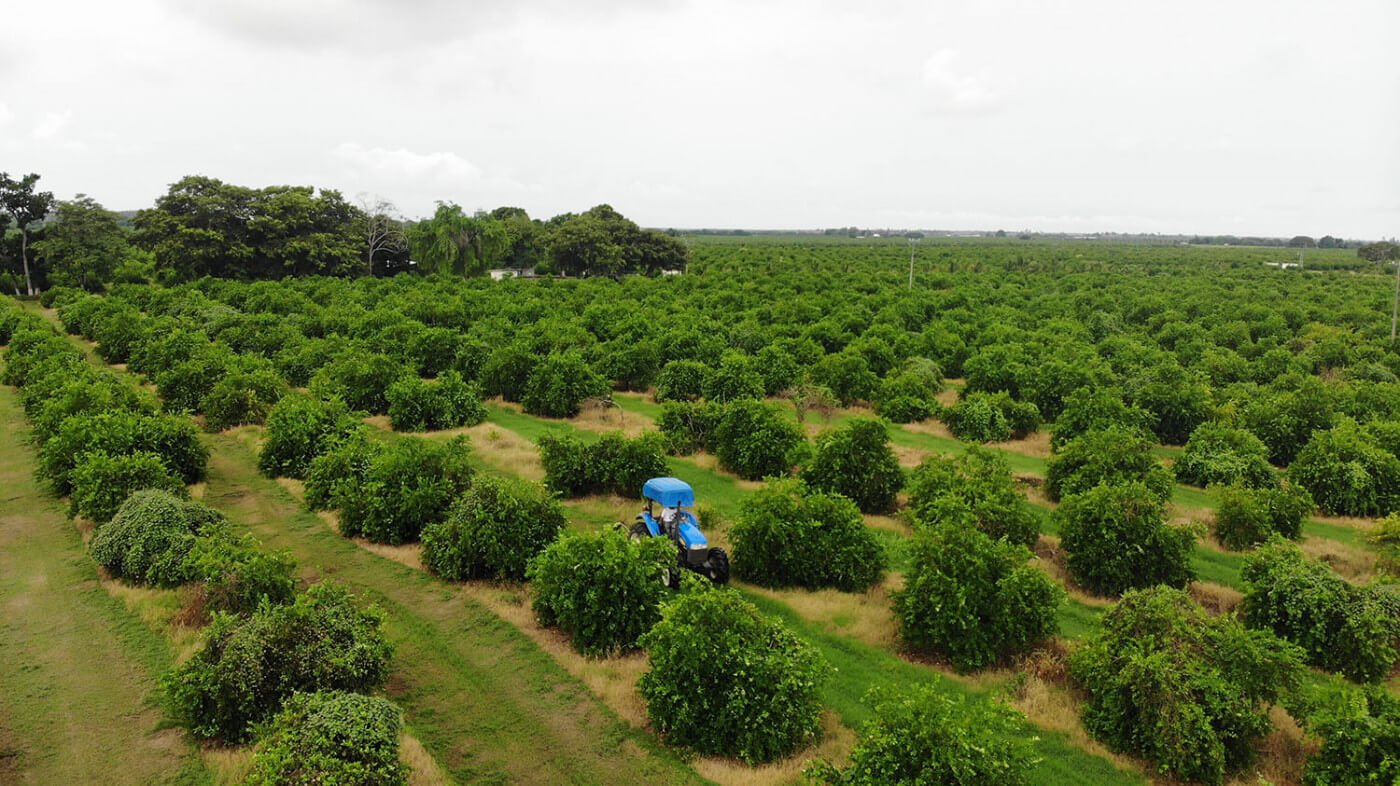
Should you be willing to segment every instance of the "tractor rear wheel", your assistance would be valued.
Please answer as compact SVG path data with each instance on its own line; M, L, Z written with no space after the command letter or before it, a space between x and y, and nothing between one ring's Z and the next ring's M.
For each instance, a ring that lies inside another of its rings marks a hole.
M729 579L730 569L727 554L722 548L715 548L711 550L705 566L705 572L708 578L716 585L726 585Z
M629 540L638 541L647 538L652 537L651 533L644 521L637 521L629 528Z

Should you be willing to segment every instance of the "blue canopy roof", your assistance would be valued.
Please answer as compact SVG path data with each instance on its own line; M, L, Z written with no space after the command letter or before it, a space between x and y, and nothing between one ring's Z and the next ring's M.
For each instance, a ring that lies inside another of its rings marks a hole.
M683 507L694 506L695 502L693 490L690 485L674 477L659 477L650 479L644 484L643 493L644 497L654 500L667 507L681 506Z

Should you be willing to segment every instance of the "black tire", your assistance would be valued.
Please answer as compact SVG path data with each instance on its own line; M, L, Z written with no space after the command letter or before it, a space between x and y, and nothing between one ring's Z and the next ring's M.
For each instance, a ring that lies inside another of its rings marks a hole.
M629 529L629 540L643 540L641 539L652 537L651 533L644 521L636 521Z
M705 575L716 585L726 585L730 575L730 568L727 553L721 548L713 548L705 564Z

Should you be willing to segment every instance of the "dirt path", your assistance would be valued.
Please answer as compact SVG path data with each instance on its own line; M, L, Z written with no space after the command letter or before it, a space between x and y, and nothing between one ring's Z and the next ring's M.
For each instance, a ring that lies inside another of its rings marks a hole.
M155 677L169 665L167 644L99 586L96 568L86 554L79 534L67 519L61 502L46 495L33 478L34 453L14 389L0 387L0 784L129 784L196 783L206 780L197 754L175 730L161 728L163 715L154 702Z
M646 735L629 727L523 634L468 596L465 591L398 563L377 556L332 532L317 516L306 511L286 488L257 474L255 456L246 444L229 435L215 435L205 501L227 512L235 524L256 534L269 547L290 549L307 579L328 578L342 583L386 612L385 630L397 647L388 693L403 707L409 727L447 772L462 783L662 784L702 782L682 761Z

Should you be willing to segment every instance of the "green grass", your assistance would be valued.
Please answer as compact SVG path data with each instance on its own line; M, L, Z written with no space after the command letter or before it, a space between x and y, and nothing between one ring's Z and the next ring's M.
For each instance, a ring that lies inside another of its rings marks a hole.
M210 780L196 749L175 730L163 728L155 680L173 661L167 640L100 586L95 565L87 555L79 533L67 519L61 502L43 492L33 478L35 459L15 393L8 387L0 389L0 489L0 630L0 783L203 784Z

